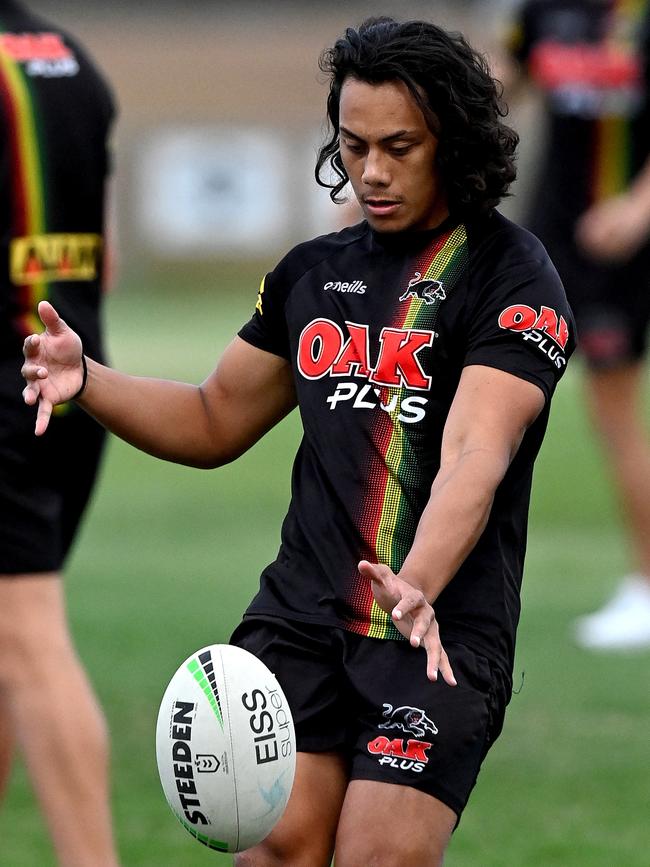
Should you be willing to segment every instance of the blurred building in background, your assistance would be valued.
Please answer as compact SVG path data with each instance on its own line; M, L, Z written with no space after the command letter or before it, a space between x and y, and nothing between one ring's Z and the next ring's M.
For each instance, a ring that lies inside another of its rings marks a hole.
M370 15L389 14L399 18L428 18L450 29L462 29L479 49L487 49L513 0L407 0L378 3L332 0L319 5L295 0L237 0L236 4L213 0L113 0L109 3L75 0L27 0L34 10L68 25L86 42L104 68L110 69L120 109L115 150L117 220L122 276L153 263L207 261L226 258L273 256L304 238L339 227L340 211L330 202L328 192L314 183L315 155L324 135L323 123L326 89L318 65L319 54L346 27Z

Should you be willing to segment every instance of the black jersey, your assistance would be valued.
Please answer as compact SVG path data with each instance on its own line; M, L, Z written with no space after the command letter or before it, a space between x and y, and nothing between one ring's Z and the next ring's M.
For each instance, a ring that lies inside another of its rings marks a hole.
M559 240L562 233L569 236L576 218L595 201L623 192L650 154L650 0L530 0L523 4L510 40L511 50L543 93L550 122L548 138L538 181L538 193L529 225L544 240L547 234Z
M408 553L439 466L443 428L464 367L473 363L495 367L535 383L547 397L545 410L524 437L521 447L497 492L487 527L472 552L435 604L443 639L460 639L508 667L512 664L533 463L542 440L548 416L548 403L574 346L572 319L559 278L538 239L494 212L468 225L448 221L435 231L391 236L374 233L365 223L296 247L262 283L254 316L239 334L245 341L291 361L304 432L293 470L291 503L284 523L279 557L263 573L260 590L247 613L269 614L348 629L367 636L400 638L388 615L375 604L369 583L357 573L360 559L387 564L397 573Z
M0 360L19 355L24 337L38 328L35 313L37 302L46 297L53 302L67 323L79 333L89 356L102 358L99 317L101 286L105 181L108 170L107 138L114 112L113 100L107 85L79 45L59 28L41 19L11 0L0 0L0 289Z

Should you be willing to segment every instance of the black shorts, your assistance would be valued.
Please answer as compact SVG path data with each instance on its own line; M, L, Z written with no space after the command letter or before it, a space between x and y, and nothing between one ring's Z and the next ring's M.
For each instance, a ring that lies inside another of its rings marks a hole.
M104 430L84 412L74 405L68 405L52 418L47 432L40 438L34 436L35 410L24 405L21 394L20 364L1 362L0 367L0 575L9 575L58 571L62 567L89 498L97 474L105 436Z
M294 718L298 750L305 752L340 751L350 759L350 779L362 779L410 786L436 797L460 816L475 782L483 759L502 728L505 708L510 696L508 679L490 666L486 658L457 643L446 647L459 686L449 687L441 678L435 683L426 678L426 652L403 641L368 638L340 629L310 625L278 618L247 616L231 637L231 642L253 653L273 671L285 693Z
M646 354L648 327L650 323L650 247L646 247L631 260L620 263L602 263L586 257L570 239L570 233L554 236L545 240L548 251L561 277L576 321L580 351L588 366L597 370L611 369L638 361Z

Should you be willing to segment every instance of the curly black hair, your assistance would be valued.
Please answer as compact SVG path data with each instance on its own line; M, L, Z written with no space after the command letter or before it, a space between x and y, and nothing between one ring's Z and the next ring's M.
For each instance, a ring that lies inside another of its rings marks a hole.
M488 210L499 203L516 177L515 153L519 140L518 134L503 122L507 109L501 101L502 87L491 75L485 58L473 49L461 34L450 33L428 22L416 21L399 22L389 16L367 19L358 29L351 28L320 56L320 69L331 77L327 109L331 135L319 151L315 175L320 185L331 189L330 196L337 204L345 199L339 195L349 180L341 159L339 135L339 105L342 86L348 77L375 84L398 80L404 83L423 112L428 126L439 140L436 162L447 193L450 212L461 216ZM324 181L322 169L329 162L338 180Z

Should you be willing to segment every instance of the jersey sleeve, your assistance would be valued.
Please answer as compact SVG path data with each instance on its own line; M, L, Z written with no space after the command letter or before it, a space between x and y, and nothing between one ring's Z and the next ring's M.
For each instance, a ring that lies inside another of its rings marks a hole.
M564 371L569 358L575 347L575 325L560 278L549 259L543 258L511 264L503 271L484 281L477 288L477 299L472 311L468 329L468 341L464 365L484 365L502 370L539 386L548 402Z
M275 270L267 274L261 281L252 318L239 330L239 337L256 347L286 359L290 358L289 338L285 312L285 307L289 286L286 262L282 261Z

